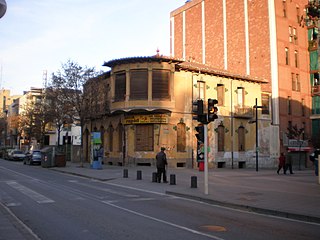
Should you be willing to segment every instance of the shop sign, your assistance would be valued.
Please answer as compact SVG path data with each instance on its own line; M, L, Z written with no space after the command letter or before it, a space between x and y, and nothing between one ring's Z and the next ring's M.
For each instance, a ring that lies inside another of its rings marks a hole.
M124 124L131 124L129 125L136 124L151 124L151 123L155 124L164 123L168 123L168 116L160 114L157 114L153 115L141 115L129 116L125 117L124 122Z

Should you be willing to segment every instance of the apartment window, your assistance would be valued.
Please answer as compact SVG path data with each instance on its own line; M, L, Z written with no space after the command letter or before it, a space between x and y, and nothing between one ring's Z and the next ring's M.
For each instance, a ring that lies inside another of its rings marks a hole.
M291 44L293 37L292 32L292 28L293 27L289 26L289 41Z
M238 151L241 152L245 151L245 128L242 126L241 125L238 129Z
M238 87L237 90L237 94L238 100L237 98L238 104L239 106L243 107L245 104L245 89L242 87Z
M283 17L287 17L287 5L285 0L283 2Z
M294 53L295 63L295 67L298 68L298 52L296 49Z
M303 99L301 99L301 115L304 116L305 116L305 100Z
M217 95L218 105L220 106L224 106L225 90L225 86L222 84L218 84L217 87Z
M289 96L288 95L287 104L287 109L288 115L291 115L292 109L290 108L292 108L291 104L292 105L291 101L291 97Z
M292 127L292 121L288 121L288 129L290 129L291 131Z
M153 151L154 149L154 136L153 125L151 124L142 124L140 125L136 125L135 132L135 151Z
M152 73L152 98L158 100L169 100L170 98L170 71L160 70L153 70Z
M295 28L293 28L293 36L294 44L297 44L298 42L297 29Z
M130 100L144 100L148 99L148 70L131 70L130 73Z
M267 94L262 94L261 96L262 108L263 106L262 110L262 114L269 114L270 109L269 108L269 95Z
M296 89L296 81L295 74L293 73L291 73L292 87L292 91L295 91Z
M115 76L115 98L114 96L115 101L123 101L125 100L126 92L126 73L124 72L120 72L122 73L116 73Z
M177 152L185 152L186 150L186 127L185 123L179 123L177 126Z
M298 74L296 74L296 91L300 92L301 88L299 87L301 86L300 81L300 75Z
M297 23L301 24L300 23L300 8L298 7L296 7L297 19Z
M111 124L108 128L108 132L109 138L108 137L109 143L109 151L112 152L113 150L113 137L114 129L112 125Z
M195 100L200 99L204 100L205 98L205 82L201 81L197 81L195 85L194 84L193 93L193 99Z
M218 152L222 152L224 151L225 133L225 128L221 123L218 127Z
M285 48L285 59L286 65L289 65L289 49L287 48Z

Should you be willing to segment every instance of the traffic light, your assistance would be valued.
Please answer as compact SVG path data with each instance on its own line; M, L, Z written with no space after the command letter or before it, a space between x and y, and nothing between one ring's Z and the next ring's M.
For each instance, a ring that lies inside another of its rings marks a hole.
M218 100L209 98L208 101L208 122L211 122L218 118L217 114L218 110L218 108L214 105L218 104Z
M195 135L198 141L198 142L203 143L204 143L204 127L203 125L199 125L195 127L195 129L197 132Z
M197 120L197 121L201 122L201 121L203 114L203 100L199 99L201 100L197 100L192 103L192 111L194 115L193 118L193 120Z

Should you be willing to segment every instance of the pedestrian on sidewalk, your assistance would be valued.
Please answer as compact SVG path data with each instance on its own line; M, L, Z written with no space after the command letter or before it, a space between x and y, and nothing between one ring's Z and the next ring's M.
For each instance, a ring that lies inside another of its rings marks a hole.
M285 153L281 153L280 157L279 158L279 162L278 167L277 174L279 174L279 172L282 168L283 170L284 175L285 173L285 168L286 158L284 154Z
M285 161L285 165L284 174L286 174L286 172L289 168L290 174L293 174L292 167L292 157L289 155L288 154Z
M158 153L157 153L156 157L157 175L157 182L159 183L161 182L161 178L163 175L163 182L166 183L167 183L166 170L167 160L165 152L164 153L165 149L164 147L161 147L161 151Z

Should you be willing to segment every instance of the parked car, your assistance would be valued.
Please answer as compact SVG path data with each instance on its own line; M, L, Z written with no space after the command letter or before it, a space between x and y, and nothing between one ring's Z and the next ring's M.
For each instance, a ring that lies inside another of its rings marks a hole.
M27 164L32 165L36 163L39 164L41 164L42 158L42 154L40 150L35 150L30 153L27 153L27 155L25 159L24 160L24 164Z
M16 149L6 149L5 153L4 154L4 158L8 160L12 160L12 152Z
M25 154L20 150L16 150L12 151L10 156L9 159L12 160L17 161L21 161L25 160L26 156L26 154Z

